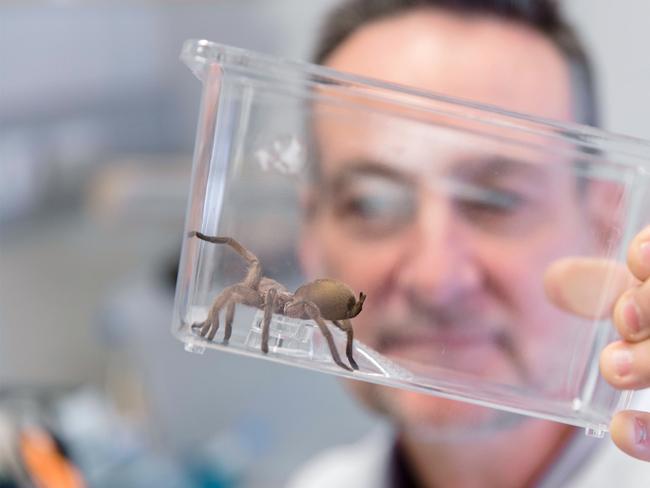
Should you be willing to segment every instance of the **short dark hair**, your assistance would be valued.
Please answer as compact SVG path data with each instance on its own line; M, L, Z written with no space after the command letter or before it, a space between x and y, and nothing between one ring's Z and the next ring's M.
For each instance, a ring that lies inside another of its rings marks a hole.
M359 28L369 22L396 15L415 8L430 7L442 8L464 15L486 14L507 20L518 22L541 33L553 43L567 60L571 77L572 96L576 121L593 126L599 126L598 107L594 77L590 60L576 32L563 18L556 1L552 0L349 0L333 10L324 23L315 50L314 61L320 64L324 63L337 47Z

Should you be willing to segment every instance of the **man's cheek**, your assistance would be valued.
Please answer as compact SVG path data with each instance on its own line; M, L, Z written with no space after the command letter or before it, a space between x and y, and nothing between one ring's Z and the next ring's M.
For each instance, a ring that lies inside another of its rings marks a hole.
M400 247L388 244L367 243L342 239L335 240L328 236L325 252L327 259L328 266L333 273L337 273L341 279L354 288L363 287L363 291L370 296L371 288L380 288L389 278L399 259Z
M372 253L363 250L349 249L342 245L338 250L333 242L327 254L327 262L329 270L336 275L337 278L343 281L357 291L362 291L370 297L373 288L379 286L387 272L387 263L373 257Z

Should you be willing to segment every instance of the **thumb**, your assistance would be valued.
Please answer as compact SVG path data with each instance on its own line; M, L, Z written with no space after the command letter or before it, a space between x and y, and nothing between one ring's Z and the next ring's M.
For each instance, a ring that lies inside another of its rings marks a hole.
M618 412L614 417L610 425L610 431L611 437L615 444L623 451L633 457L650 462L650 414L644 412L627 410L627 411Z
M623 264L610 260L594 258L574 257L561 259L552 263L547 269L544 278L544 287L549 300L562 309L580 316L593 319L603 318L611 315L615 303L619 296L627 289L635 285L636 280Z

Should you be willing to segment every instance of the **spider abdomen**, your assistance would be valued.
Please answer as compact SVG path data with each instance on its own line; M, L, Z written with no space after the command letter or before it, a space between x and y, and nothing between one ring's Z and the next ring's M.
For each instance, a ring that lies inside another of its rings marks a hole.
M352 317L357 314L354 313L356 301L353 290L343 283L333 279L329 279L325 278L316 280L301 286L296 291L294 295L295 299L303 299L313 302L318 308L323 318L327 320L340 320Z

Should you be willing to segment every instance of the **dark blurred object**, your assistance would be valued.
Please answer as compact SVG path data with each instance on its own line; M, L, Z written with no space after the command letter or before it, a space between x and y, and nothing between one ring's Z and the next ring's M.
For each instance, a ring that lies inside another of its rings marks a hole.
M254 417L243 417L231 427L211 436L182 453L172 454L156 446L139 420L119 410L108 397L95 389L86 387L64 388L24 387L0 389L0 488L130 488L234 488L245 486L246 476L255 460L264 455L270 447L268 429Z
M0 391L0 487L81 488L87 485L75 461L70 455L69 449L57 430L51 414L51 409L57 398L62 392L51 389L6 388Z

